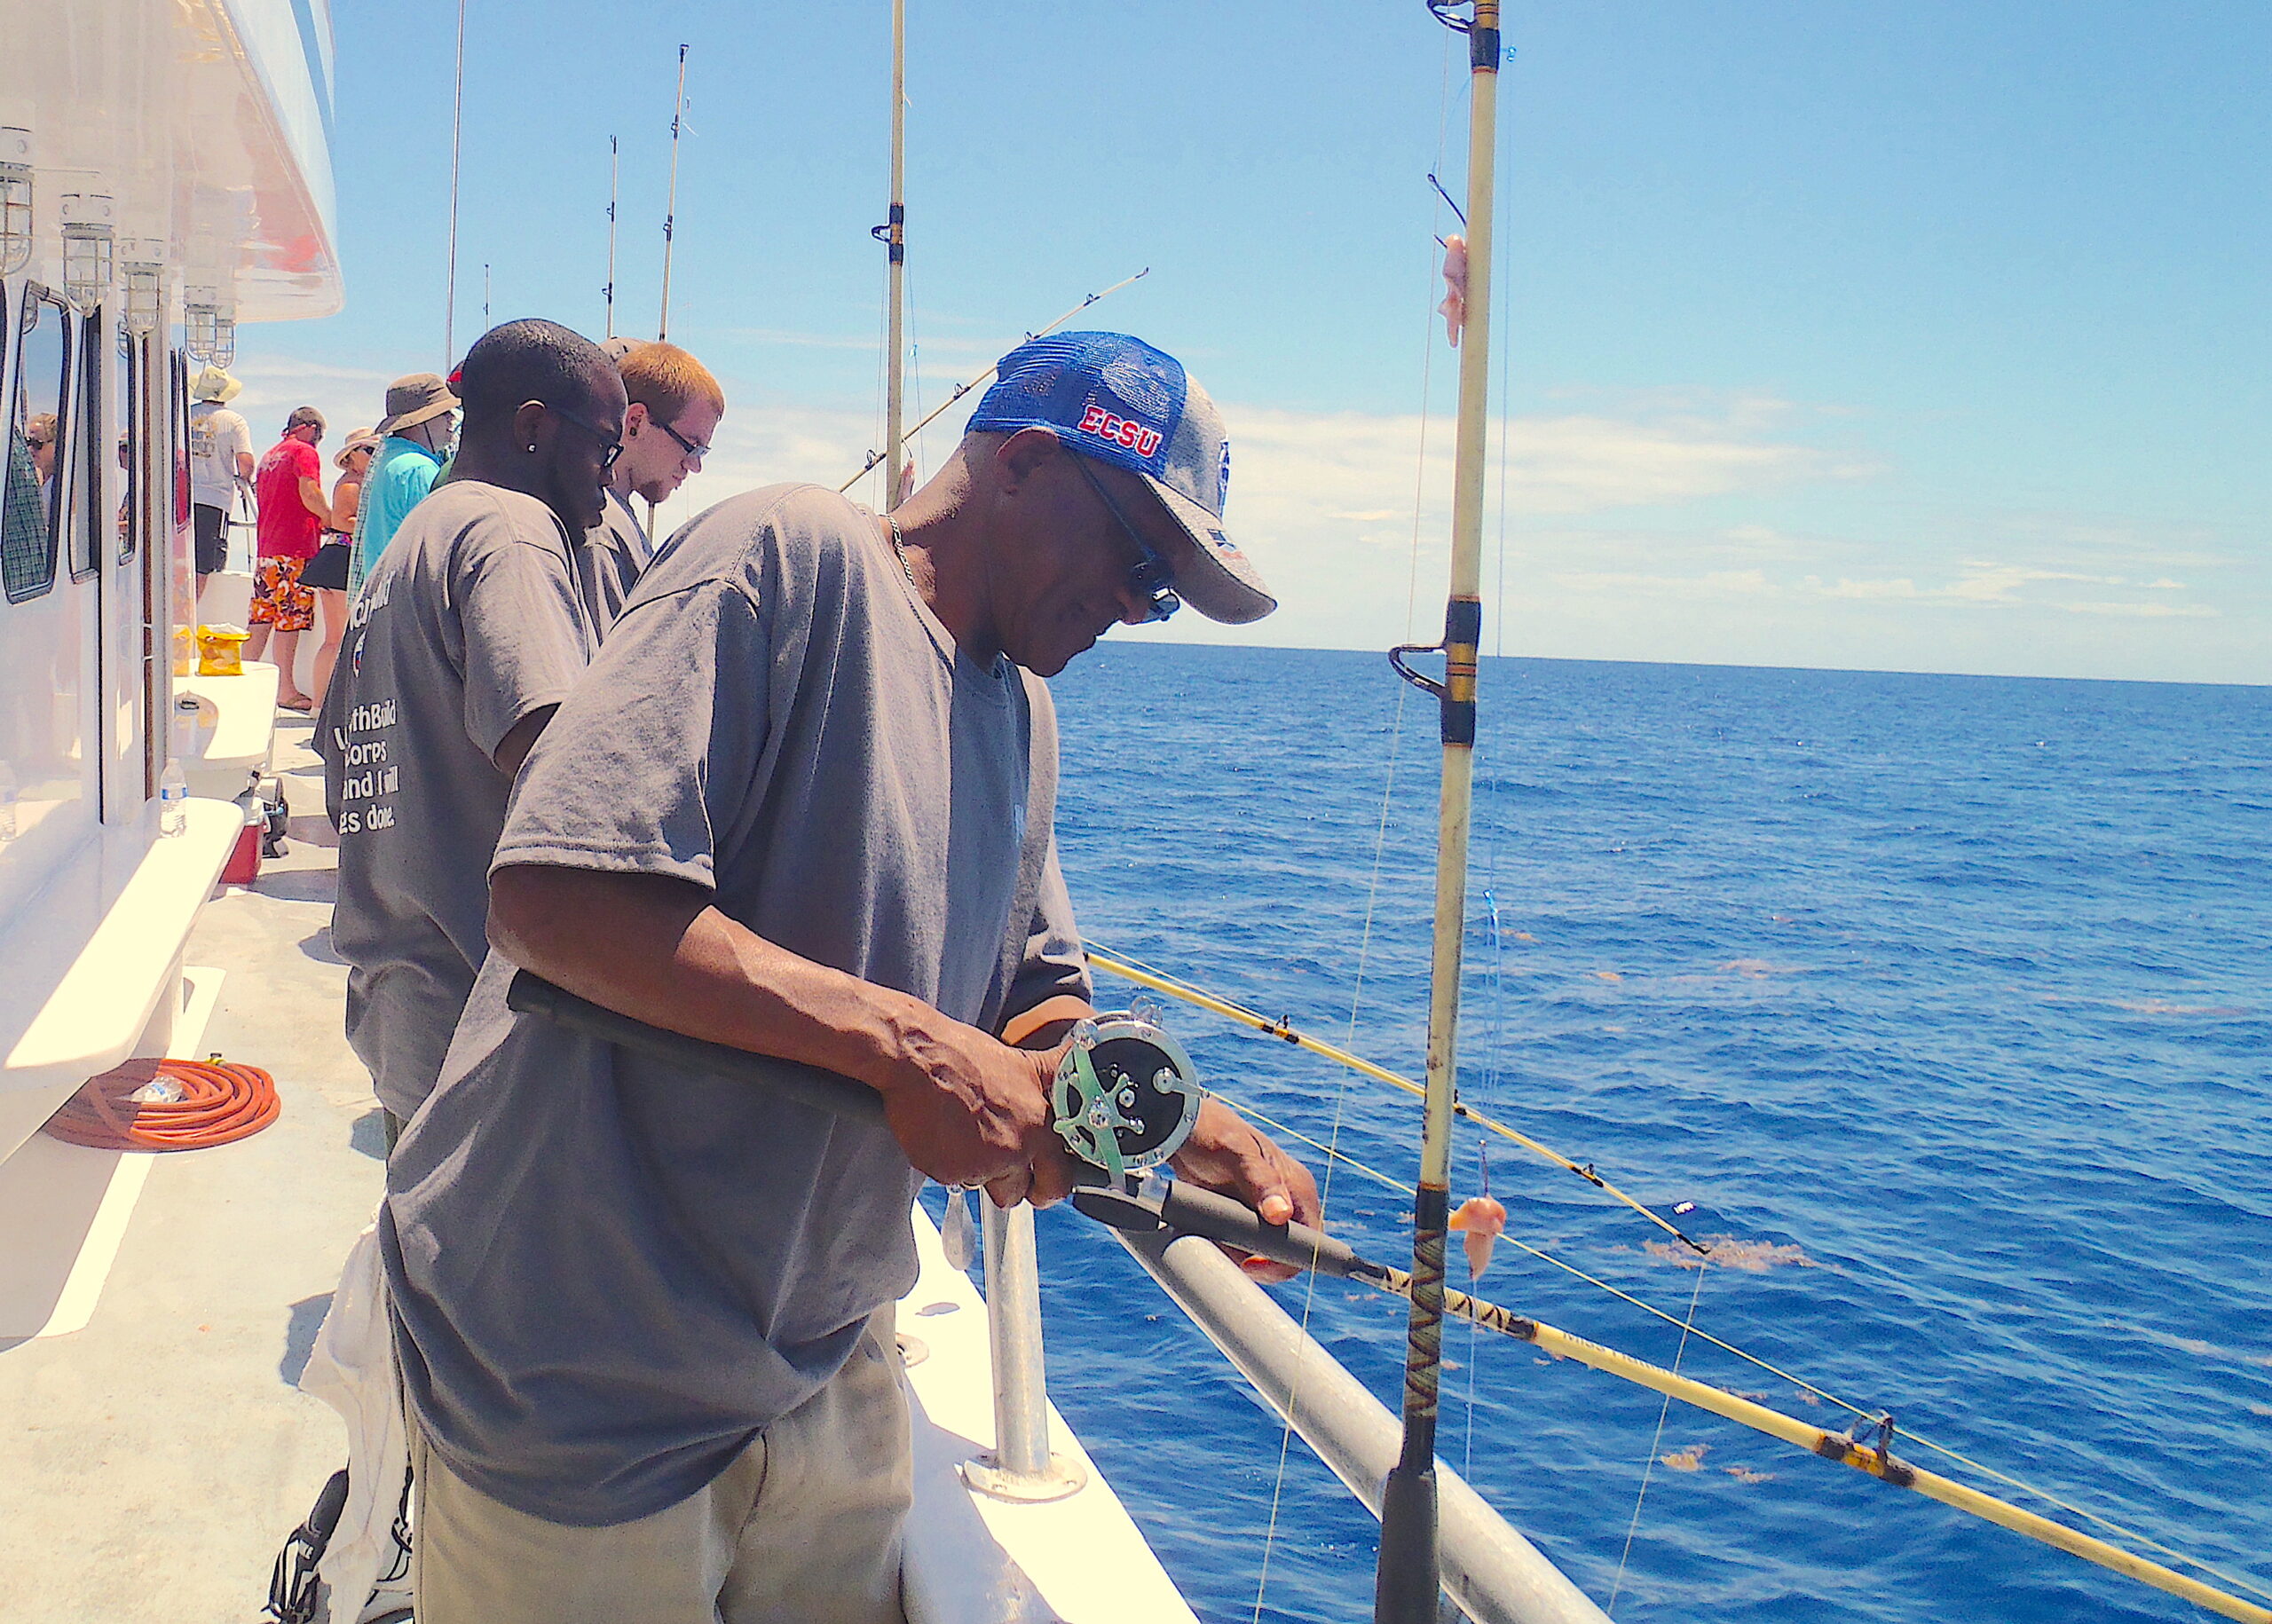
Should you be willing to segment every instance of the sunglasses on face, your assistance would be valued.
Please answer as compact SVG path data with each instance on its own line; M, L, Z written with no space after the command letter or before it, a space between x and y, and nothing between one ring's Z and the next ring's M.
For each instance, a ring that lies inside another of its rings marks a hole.
M657 419L650 419L681 448L685 459L699 465L712 446L707 443L690 440L668 423Z
M1167 564L1134 527L1124 512L1079 453L1072 453L1072 461L1139 555L1138 561L1130 567L1126 579L1129 589L1147 608L1144 624L1165 621L1180 607L1180 599L1172 588L1172 573Z
M620 439L580 416L564 408L540 402L545 406L547 410L593 436L600 443L602 449L600 470L604 476L611 470L625 449Z

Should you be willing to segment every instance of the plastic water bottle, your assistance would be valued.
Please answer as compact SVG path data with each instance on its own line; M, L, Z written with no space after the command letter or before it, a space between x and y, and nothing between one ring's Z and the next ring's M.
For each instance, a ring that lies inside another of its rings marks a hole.
M159 831L161 836L178 836L184 832L186 824L186 803L188 790L185 779L178 763L170 761L161 776Z

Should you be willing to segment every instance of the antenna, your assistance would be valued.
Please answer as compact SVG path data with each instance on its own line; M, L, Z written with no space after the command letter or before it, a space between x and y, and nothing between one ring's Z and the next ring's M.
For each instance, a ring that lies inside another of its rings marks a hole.
M664 223L664 254L658 336L659 343L667 338L670 294L676 190L680 143L683 124L684 89L688 44L680 44L677 90L671 130L671 164L666 219Z
M489 262L485 262L483 267L483 301L482 309L484 330L487 331L492 324L491 309L491 267Z
M611 185L606 213L607 223L607 277L603 290L605 311L604 337L611 338L613 335L613 314L619 162L618 138L611 134Z

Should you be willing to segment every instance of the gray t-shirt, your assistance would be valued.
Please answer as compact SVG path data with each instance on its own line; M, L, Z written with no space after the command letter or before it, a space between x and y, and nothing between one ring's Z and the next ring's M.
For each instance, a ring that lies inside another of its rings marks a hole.
M474 1487L522 1511L568 1525L618 1524L671 1505L706 1484L761 1429L819 1388L848 1356L870 1313L915 1281L909 1205L921 1181L887 1129L785 1101L764 1087L692 1074L503 1007L512 964L492 954L436 1091L390 1158L382 1234L406 1391L436 1449ZM1050 997L1086 991L1085 970L1054 851L1055 730L1046 688L1006 661L975 666L917 598L870 516L825 489L802 485L761 489L712 508L674 535L525 768L495 862L672 876L710 890L714 906L775 943L989 1029Z
M213 401L201 401L192 406L189 414L190 464L193 501L196 504L225 509L231 505L238 477L238 455L254 453L248 424L241 415Z
M610 490L601 522L583 534L575 554L578 579L588 621L603 639L618 618L651 557L654 551L643 529L626 500Z
M430 1091L486 950L487 869L505 818L510 782L493 762L497 746L524 716L564 699L594 646L573 579L567 533L546 504L526 495L469 480L438 487L407 518L351 606L348 634L316 729L325 764L327 805L340 836L334 946L349 965L345 1033L371 1071L383 1105L406 1120Z

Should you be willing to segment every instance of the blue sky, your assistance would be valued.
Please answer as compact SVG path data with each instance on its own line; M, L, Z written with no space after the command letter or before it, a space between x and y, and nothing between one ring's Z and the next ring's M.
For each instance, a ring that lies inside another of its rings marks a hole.
M1611 3L1511 9L1501 152L1503 505L1495 465L1492 644L1510 653L2255 682L2272 681L2272 190L2271 6ZM911 1L908 186L919 392L927 403L1085 293L1151 266L1087 319L1139 333L1180 355L1227 409L1235 450L1229 519L1286 603L1271 622L1222 634L1186 614L1168 634L1283 644L1381 647L1440 615L1455 359L1431 320L1440 209L1423 177L1433 167L1463 195L1466 77L1420 2L1089 4ZM623 139L619 330L653 331L675 47L692 43L671 329L726 381L732 404L712 468L674 505L678 517L750 485L848 475L876 433L880 302L888 9L886 4L613 6L470 0L457 345L478 333L485 261L495 317L541 313L600 333L609 134ZM441 362L453 5L338 5L337 175L348 309L331 320L246 330L240 353L256 427L301 397L367 422L385 377Z

